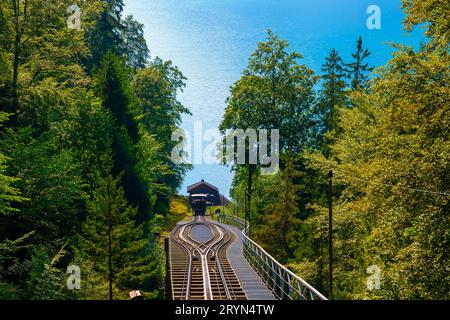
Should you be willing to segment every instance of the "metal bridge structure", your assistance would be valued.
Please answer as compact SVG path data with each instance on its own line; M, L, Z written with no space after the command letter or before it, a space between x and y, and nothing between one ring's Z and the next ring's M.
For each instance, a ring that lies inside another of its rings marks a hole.
M179 223L173 230L168 238L167 255L167 274L169 278L169 289L172 300L322 300L328 299L304 280L278 262L261 247L248 236L248 227L243 219L233 216L221 214L216 222L208 216L194 216L191 220Z

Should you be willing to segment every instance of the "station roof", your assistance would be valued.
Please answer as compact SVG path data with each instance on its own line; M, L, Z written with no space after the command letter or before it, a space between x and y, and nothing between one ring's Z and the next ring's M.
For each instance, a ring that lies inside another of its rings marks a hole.
M207 182L202 179L201 181L191 185L187 187L187 191L188 193L192 193L193 190L202 185L204 185L213 190L218 192L218 188L211 184Z

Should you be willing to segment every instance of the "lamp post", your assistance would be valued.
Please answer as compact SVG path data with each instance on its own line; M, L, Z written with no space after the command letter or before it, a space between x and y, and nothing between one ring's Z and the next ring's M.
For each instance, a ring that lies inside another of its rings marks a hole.
M333 229L332 220L332 181L333 173L331 169L328 174L328 205L329 209L328 222L329 226L328 227L328 240L329 266L329 270L328 274L329 278L329 299L332 300L333 298L333 284L332 286L333 278L333 250L332 227Z
M246 205L245 207L246 211L245 213L246 227L248 227L248 235L250 235L250 230L251 226L250 222L251 216L251 212L250 201L248 201L250 193L247 191L245 192L246 196L245 198L246 200Z

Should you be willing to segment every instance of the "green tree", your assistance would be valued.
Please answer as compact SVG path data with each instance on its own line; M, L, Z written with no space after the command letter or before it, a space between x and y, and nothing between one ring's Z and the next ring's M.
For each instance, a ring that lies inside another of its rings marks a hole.
M121 32L121 45L123 54L125 55L129 66L133 68L144 68L148 62L150 56L146 41L144 37L144 30L143 32L144 25L133 19L132 15L125 18L122 23L123 24L123 28Z
M280 129L280 147L283 152L294 153L301 151L310 138L309 131L313 125L311 119L312 107L315 101L314 85L318 82L313 71L305 65L298 62L302 57L298 52L288 52L289 44L286 40L282 40L269 29L266 42L260 42L256 51L252 53L247 67L243 72L243 77L232 86L231 93L221 126L221 130L232 129Z
M50 103L61 102L61 95L58 91L79 84L85 76L83 70L80 66L80 60L89 53L83 40L84 31L71 30L67 28L64 12L73 3L69 1L25 0L15 0L13 1L3 1L0 11L0 25L2 29L0 36L0 61L2 61L2 76L0 104L2 110L13 114L10 121L15 124L25 119L18 119L19 115L25 117L27 121L39 121L45 115ZM92 1L83 5L83 26L88 30L91 25L91 20L98 11L98 1Z
M101 99L95 96L92 90L80 90L78 98L68 103L64 115L57 122L52 124L53 130L57 145L61 150L66 149L73 150L74 156L80 164L81 173L83 180L91 186L95 185L96 175L99 171L103 174L110 172L112 165L110 158L114 124L113 117L109 111L104 109L102 105Z
M5 300L14 300L24 298L25 294L21 280L28 276L29 263L28 259L24 261L19 258L25 252L29 250L31 246L28 240L33 234L35 232L30 232L14 240L4 239L0 242L0 299Z
M49 253L44 248L40 247L35 248L30 262L30 275L27 284L27 293L32 300L60 300L65 298L63 289L65 284L65 274L54 266L59 263L66 253L65 248L66 245L64 245L56 254L53 258L50 258Z
M450 144L448 139L450 110L446 101L448 95L449 65L448 43L442 43L442 32L445 22L438 18L444 16L445 5L426 15L422 9L432 2L406 1L408 23L430 22L427 26L429 41L417 50L396 44L397 51L391 61L380 70L369 91L353 93L351 97L353 109L341 109L339 117L340 133L330 146L331 156L327 159L321 155L315 154L312 163L324 173L332 167L336 174L335 184L342 189L335 204L335 285L337 297L345 298L400 299L442 299L448 297L449 293L447 265L449 260L447 249L449 244L448 227L449 193L448 189ZM381 290L369 291L366 286L366 267L376 264L382 271ZM317 208L317 225L326 218L326 208Z
M121 20L124 6L123 0L101 0L102 5L96 22L94 27L89 29L86 35L87 42L90 44L91 55L87 61L87 65L89 69L100 66L104 55L110 52L122 57L123 51L123 38L121 37L121 33L124 29L122 18Z
M71 150L60 150L51 131L34 138L35 131L28 127L15 131L8 130L2 137L0 147L4 150L8 157L15 160L8 162L8 170L10 174L21 179L16 182L16 186L21 190L23 197L30 199L17 207L22 214L18 215L4 218L3 233L11 235L9 239L36 229L34 239L49 244L50 248L61 247L69 237L79 230L84 212L83 208L82 197L84 189L84 184L81 177L80 168ZM9 224L14 224L15 229L8 228Z
M346 94L345 72L342 59L334 48L330 53L322 67L323 76L321 76L322 80L322 91L321 89L318 105L320 114L323 119L323 132L328 132L337 128L336 120L337 116L337 112L336 109L340 107L345 106L347 101Z
M19 179L9 176L4 174L6 170L6 162L7 158L0 152L0 215L5 215L9 213L18 211L17 207L14 207L14 203L18 204L18 203L22 202L27 199L23 197L22 198L20 190L15 187L14 185ZM7 114L0 112L0 129L3 123L7 118Z
M269 30L266 41L258 43L258 48L250 57L248 67L244 70L243 75L231 88L231 93L220 128L223 133L228 129L280 129L280 146L281 152L291 155L301 151L311 138L311 129L313 125L311 114L315 98L314 86L317 80L312 70L297 61L303 57L298 52L288 52L288 42L280 39ZM253 178L259 166L248 163L244 166L236 166L233 170L244 170L246 174L246 216L249 220Z
M97 290L95 299L104 294L104 298L115 299L126 299L129 290L141 289L143 285L153 282L151 277L155 277L155 269L159 272L160 265L158 260L153 260L151 256L151 246L152 240L144 237L142 225L136 226L135 219L137 212L133 207L128 206L118 179L114 179L110 176L105 178L99 178L98 187L94 192L92 198L88 202L88 216L83 225L82 235L79 240L77 254L81 261L90 261L94 262L92 266L93 273L87 276L95 277L85 281L92 284L97 279L101 279L101 283L96 283ZM152 279L158 283L159 279Z
M370 51L366 48L363 47L363 41L361 35L357 41L356 48L356 52L352 54L353 61L347 64L345 64L347 72L348 77L351 82L351 90L361 90L367 88L368 75L373 69L373 67L369 67L369 64L364 62L370 55Z
M146 186L138 175L136 167L137 163L135 145L139 140L138 125L136 119L137 112L135 108L133 97L130 90L130 78L128 73L129 69L125 65L123 59L118 57L109 51L103 58L101 68L95 73L96 91L102 100L103 107L111 112L113 119L112 146L113 164L113 175L117 176L123 173L122 181L127 198L131 204L138 207L139 213L138 220L142 222L148 219L150 207L149 199Z
M177 142L172 141L172 133L180 127L182 114L190 114L189 110L179 102L177 95L185 86L186 79L178 68L170 61L164 61L159 58L154 58L145 69L138 70L132 82L132 88L137 100L138 112L140 114L139 121L145 134L150 135L157 138L159 145L159 161L154 163L160 163L160 174L156 181L159 185L168 187L159 190L156 208L159 212L167 212L169 208L169 201L171 197L181 185L185 173L190 169L190 165L180 164L174 164L170 158L172 149L176 146Z

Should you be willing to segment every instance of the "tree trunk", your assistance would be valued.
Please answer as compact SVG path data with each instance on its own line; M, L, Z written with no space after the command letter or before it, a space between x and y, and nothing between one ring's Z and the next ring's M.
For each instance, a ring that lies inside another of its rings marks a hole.
M318 270L318 274L317 289L320 291L324 290L323 289L323 268L324 264L323 255L324 254L323 249L323 242L322 238L320 238L317 240L319 247L319 251Z
M13 114L10 119L10 122L14 125L16 121L17 114L19 102L18 101L18 86L19 70L21 49L22 33L20 26L20 0L13 0L13 7L15 22L15 36L14 43L13 66L13 75L11 87L11 103L8 112Z

